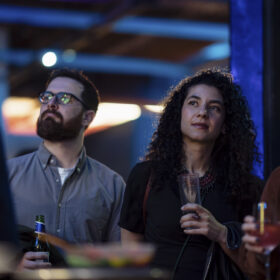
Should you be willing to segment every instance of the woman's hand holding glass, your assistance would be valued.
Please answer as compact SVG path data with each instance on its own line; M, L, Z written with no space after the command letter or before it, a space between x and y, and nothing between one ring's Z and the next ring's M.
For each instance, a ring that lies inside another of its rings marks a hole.
M183 215L180 220L181 226L186 234L201 235L205 236L211 240L216 241L220 243L225 243L227 238L227 228L216 220L214 216L206 209L201 205L199 178L198 174L182 174L178 176L178 180L180 193L182 208Z
M182 216L180 222L183 229L186 234L203 235L209 239L215 241L219 243L225 243L227 239L227 227L218 222L212 214L206 209L200 205L191 203L189 203L181 207L183 212L189 213Z

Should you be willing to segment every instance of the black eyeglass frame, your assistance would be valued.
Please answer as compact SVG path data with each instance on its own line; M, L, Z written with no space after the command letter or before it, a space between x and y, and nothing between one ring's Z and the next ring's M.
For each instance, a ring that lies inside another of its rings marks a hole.
M62 97L65 94L70 95L70 97L75 99L81 103L85 109L89 110L90 109L83 101L73 94L68 92L59 92L56 94L55 94L50 91L45 91L41 93L40 93L38 98L41 104L47 104L54 98L55 98L55 102L57 102L62 105L67 105L70 103L66 103L66 104L61 101L60 96ZM41 99L42 95L46 94L47 93L52 95L52 98L46 102L43 102L43 99Z

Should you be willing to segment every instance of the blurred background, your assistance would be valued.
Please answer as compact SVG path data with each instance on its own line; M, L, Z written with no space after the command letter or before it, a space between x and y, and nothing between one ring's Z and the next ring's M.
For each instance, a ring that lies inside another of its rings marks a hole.
M258 133L257 137L261 152L264 152L263 135L263 63L262 1L196 0L85 0L1 0L0 5L0 101L2 105L2 129L7 159L36 149L40 141L35 132L35 126L39 110L38 95L43 89L48 75L52 68L65 67L80 69L92 80L100 91L102 103L92 126L88 129L85 143L88 154L94 158L106 164L118 172L126 179L133 165L143 156L153 133L161 107L161 101L171 87L187 76L202 68L214 66L230 69L242 85L241 68L247 70L246 75L255 75L249 81L250 88L244 90L255 95L248 101L254 110L253 117L257 124ZM262 174L264 166L260 166L258 172ZM254 58L251 63L250 54ZM248 80L242 84L248 85Z

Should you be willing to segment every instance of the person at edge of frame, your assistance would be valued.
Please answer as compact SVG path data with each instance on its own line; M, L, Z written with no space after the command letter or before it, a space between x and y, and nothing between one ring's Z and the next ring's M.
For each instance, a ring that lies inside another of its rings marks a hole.
M243 257L244 270L249 276L251 280L266 280L265 265L265 256L264 254L265 248L259 244L258 236L252 234L252 232L259 229L254 217L255 216L249 215L244 218L244 222L242 228L245 233L243 237L243 241L245 245L246 250ZM265 215L268 220L273 217L277 223L280 219L280 167L277 167L271 174L267 181L261 197L260 201L266 202L267 207L265 210ZM271 251L270 262L270 272L272 280L280 280L280 248L279 244Z

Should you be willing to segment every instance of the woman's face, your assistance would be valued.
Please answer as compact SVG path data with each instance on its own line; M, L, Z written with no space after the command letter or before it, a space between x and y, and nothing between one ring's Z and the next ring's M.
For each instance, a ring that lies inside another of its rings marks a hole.
M225 110L223 98L219 91L216 87L203 84L199 84L189 88L188 93L183 105L181 115L181 128L183 139L185 143L195 142L208 143L214 143L220 134L223 128L224 128Z

